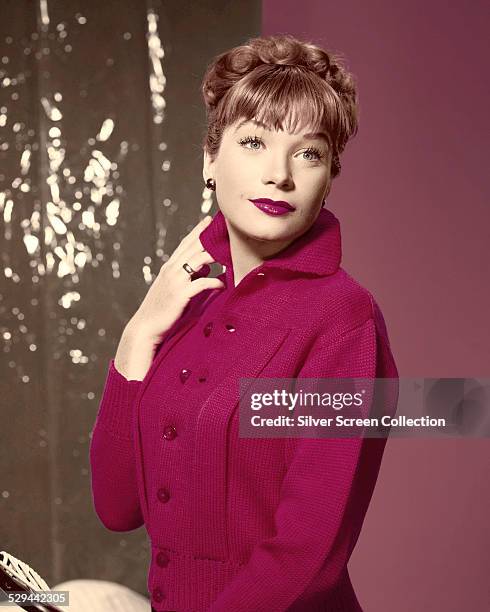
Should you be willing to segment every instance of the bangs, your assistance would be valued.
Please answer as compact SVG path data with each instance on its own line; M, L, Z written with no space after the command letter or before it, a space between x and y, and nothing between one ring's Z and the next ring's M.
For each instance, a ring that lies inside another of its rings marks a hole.
M270 130L284 130L293 134L307 129L312 132L325 131L331 144L336 142L342 130L345 119L338 96L328 84L313 74L298 67L288 65L282 66L266 64L257 68L232 87L223 98L217 117L219 124L227 126L240 119L262 122Z

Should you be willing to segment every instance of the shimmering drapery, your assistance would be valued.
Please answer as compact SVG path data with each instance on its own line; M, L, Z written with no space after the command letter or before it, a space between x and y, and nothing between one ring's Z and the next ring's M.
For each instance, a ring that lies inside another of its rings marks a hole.
M153 1L5 0L0 4L0 232L2 267L0 274L1 394L0 461L0 547L25 560L51 584L71 579L96 577L117 581L145 593L148 551L144 530L124 535L103 529L93 511L88 466L88 444L107 367L124 325L136 309L161 266L181 239L212 205L209 192L203 189L201 144L204 126L204 109L198 89L206 64L214 55L260 32L260 1Z

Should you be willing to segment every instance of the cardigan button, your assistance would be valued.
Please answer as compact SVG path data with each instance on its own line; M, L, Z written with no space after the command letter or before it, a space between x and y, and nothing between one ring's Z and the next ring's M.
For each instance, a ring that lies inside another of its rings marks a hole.
M213 325L213 322L208 322L205 326L203 330L204 335L207 337L211 334L212 329Z
M237 329L231 324L226 324L225 326L228 331L231 332L233 332Z
M152 595L155 602L160 603L164 598L165 597L163 592L161 588L157 587L156 586L153 590Z
M165 427L163 435L163 438L167 440L172 440L176 437L177 433L175 427L171 425Z
M170 559L166 553L162 551L159 551L156 557L156 562L158 566L162 567L166 567L168 564Z
M199 383L207 382L206 381L209 374L209 369L207 368L201 368L199 372L198 379Z
M168 490L164 488L160 488L157 492L157 496L160 502L165 503L169 501L170 497Z
M189 369L183 368L180 373L180 379L182 383L186 383L185 382L189 377L191 373L191 372Z

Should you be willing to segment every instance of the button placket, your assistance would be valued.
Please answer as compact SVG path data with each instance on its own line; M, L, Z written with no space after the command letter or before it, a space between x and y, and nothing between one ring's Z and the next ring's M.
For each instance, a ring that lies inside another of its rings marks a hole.
M201 367L200 367L197 373L197 379L198 385L201 385L206 382L209 376L209 368L205 366Z
M170 441L174 439L177 435L177 432L175 426L171 425L169 425L164 428L163 434L163 438L166 440Z
M163 551L159 551L156 556L156 562L159 567L166 567L169 563L170 559L167 553Z
M162 602L165 597L163 590L159 587L158 586L153 589L152 594L153 600L158 603Z
M221 329L224 330L226 336L230 334L236 333L238 325L233 314L224 313L222 319L221 325Z
M180 379L182 383L185 383L189 377L192 371L186 368L183 368L180 373Z
M157 493L157 497L159 501L163 503L167 503L168 502L170 498L170 494L167 488L162 487L158 489Z

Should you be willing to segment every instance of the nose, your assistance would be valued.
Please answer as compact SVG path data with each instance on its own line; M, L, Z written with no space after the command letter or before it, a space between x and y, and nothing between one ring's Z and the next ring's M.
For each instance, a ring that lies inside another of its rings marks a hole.
M293 180L288 162L275 157L274 159L271 159L269 163L265 163L262 176L262 181L264 185L272 183L281 188L289 188L293 185Z

